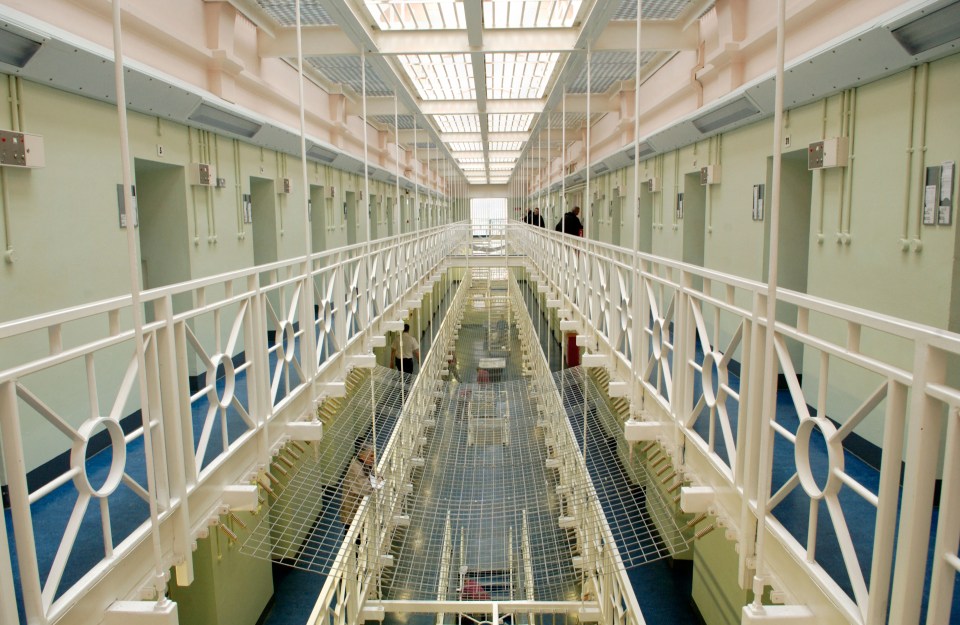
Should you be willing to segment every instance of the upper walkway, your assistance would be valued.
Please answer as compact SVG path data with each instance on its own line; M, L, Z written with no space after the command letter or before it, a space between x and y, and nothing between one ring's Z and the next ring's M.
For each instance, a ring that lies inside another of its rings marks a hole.
M619 248L511 223L505 231L505 259L519 265L559 331L577 331L585 365L606 371L609 395L628 404L624 438L671 482L663 486L698 523L717 524L738 547L738 582L743 589L771 587L781 608L746 608L743 619L776 621L786 613L824 623L920 622L922 609L931 624L950 621L960 526L958 490L960 387L950 366L960 352L960 338L953 334L784 290L777 292L777 322L768 329L766 285ZM474 255L466 227L450 227L386 239L143 293L147 323L134 329L127 296L3 324L0 341L9 364L0 374L3 467L12 507L0 538L17 549L0 551L0 591L23 599L0 606L0 623L86 622L121 597L143 599L165 584L171 566L180 585L193 580L191 547L198 537L239 532L234 517L268 499L287 464L301 463L306 443L322 436L316 407L346 392L348 371L369 365L399 321L420 308L420 319L432 320L450 267L491 264L492 254ZM51 516L42 514L44 501L67 489L71 504ZM773 409L778 373L792 409L791 420ZM852 467L851 450L876 470L872 484ZM87 455L106 446L109 460L98 478ZM911 506L900 507L900 492L911 493Z

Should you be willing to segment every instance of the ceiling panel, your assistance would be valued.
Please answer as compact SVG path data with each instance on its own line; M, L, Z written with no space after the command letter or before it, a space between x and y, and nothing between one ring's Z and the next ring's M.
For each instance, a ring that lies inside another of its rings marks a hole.
M425 100L473 100L476 96L472 64L468 54L420 54L418 55L398 55L398 59L421 98Z
M357 93L362 93L361 56L355 55L353 56L322 56L308 57L306 61L329 81L350 86ZM368 96L375 97L392 95L393 91L374 70L369 61L366 61L366 92Z
M670 20L675 19L679 16L692 4L692 0L643 0L643 20ZM628 20L632 21L637 19L637 0L623 0L611 19L615 20Z
M364 4L379 28L383 30L426 30L449 29L465 29L465 22L463 2L456 0L427 0L423 1L411 0L401 2L381 0L365 0Z
M592 53L590 73L590 93L604 93L616 82L634 79L636 74L636 53L632 51L603 51ZM568 93L587 93L587 74L585 66L584 70L568 88ZM641 64L645 65L657 56L657 52L650 51L642 53Z
M291 0L257 0L260 7L281 26L287 27L296 25L295 12L295 2ZM301 16L301 25L306 26L332 25L336 23L317 0L301 0L300 6Z
M582 4L582 0L485 0L483 4L483 20L484 28L491 29L514 28L547 28L570 27L574 25Z
M539 99L543 96L558 60L559 52L542 53L499 53L485 54L487 97L491 99Z

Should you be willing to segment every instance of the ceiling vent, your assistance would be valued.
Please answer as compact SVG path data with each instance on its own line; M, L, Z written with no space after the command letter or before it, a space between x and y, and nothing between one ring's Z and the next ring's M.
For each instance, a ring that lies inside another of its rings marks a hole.
M325 163L332 163L338 154L331 150L325 148L319 145L314 144L307 152L307 157L313 160L316 160Z
M917 55L960 38L960 1L954 1L948 5L926 14L916 20L891 30L892 34L901 46L911 55Z
M248 138L252 138L262 128L262 124L230 112L225 111L205 103L201 103L188 117L189 121Z
M601 162L591 168L591 173L595 175L601 174L607 172L611 168L606 164Z
M692 120L692 124L702 133L711 133L720 130L749 118L760 113L760 109L745 95L741 95L740 97Z
M9 30L0 30L0 63L23 69L40 48L42 43Z

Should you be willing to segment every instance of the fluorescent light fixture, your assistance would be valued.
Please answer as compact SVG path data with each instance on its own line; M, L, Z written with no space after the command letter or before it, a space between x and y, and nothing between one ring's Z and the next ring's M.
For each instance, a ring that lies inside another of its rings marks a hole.
M188 116L188 120L248 138L252 138L261 129L262 124L212 106L203 102Z
M604 163L600 163L591 167L591 171L594 175L603 173L609 171L609 166Z
M42 45L42 43L8 30L0 30L0 62L19 68L25 67Z
M745 96L741 96L735 100L692 120L693 125L702 133L712 132L741 121L759 113L759 109Z
M892 34L904 49L911 55L916 55L927 51L960 38L960 2L954 2L946 6L925 15L909 23L892 30Z
M307 157L311 159L320 161L326 163L331 163L336 158L337 153L333 151L317 145L312 145L307 152Z

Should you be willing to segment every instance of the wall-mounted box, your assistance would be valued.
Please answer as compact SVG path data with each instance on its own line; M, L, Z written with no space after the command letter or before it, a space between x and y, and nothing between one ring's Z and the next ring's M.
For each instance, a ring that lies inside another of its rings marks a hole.
M652 177L647 180L647 188L650 193L660 192L661 188L661 182L659 177Z
M700 173L700 181L701 185L707 185L718 184L720 183L721 169L719 165L709 165L701 168Z
M45 166L45 159L43 137L39 135L23 133L6 130L0 130L0 166L7 166L36 168Z
M213 166L206 163L191 163L188 167L188 174L189 184L196 186L210 187L215 186L216 178Z
M330 186L328 192L328 197L331 198L335 198L336 196L336 188L332 186Z
M809 144L808 149L808 170L838 167L844 167L848 165L849 155L849 142L847 137L836 137L835 138L827 139Z
M291 192L292 184L290 178L280 178L276 180L276 190L278 194L288 194Z

